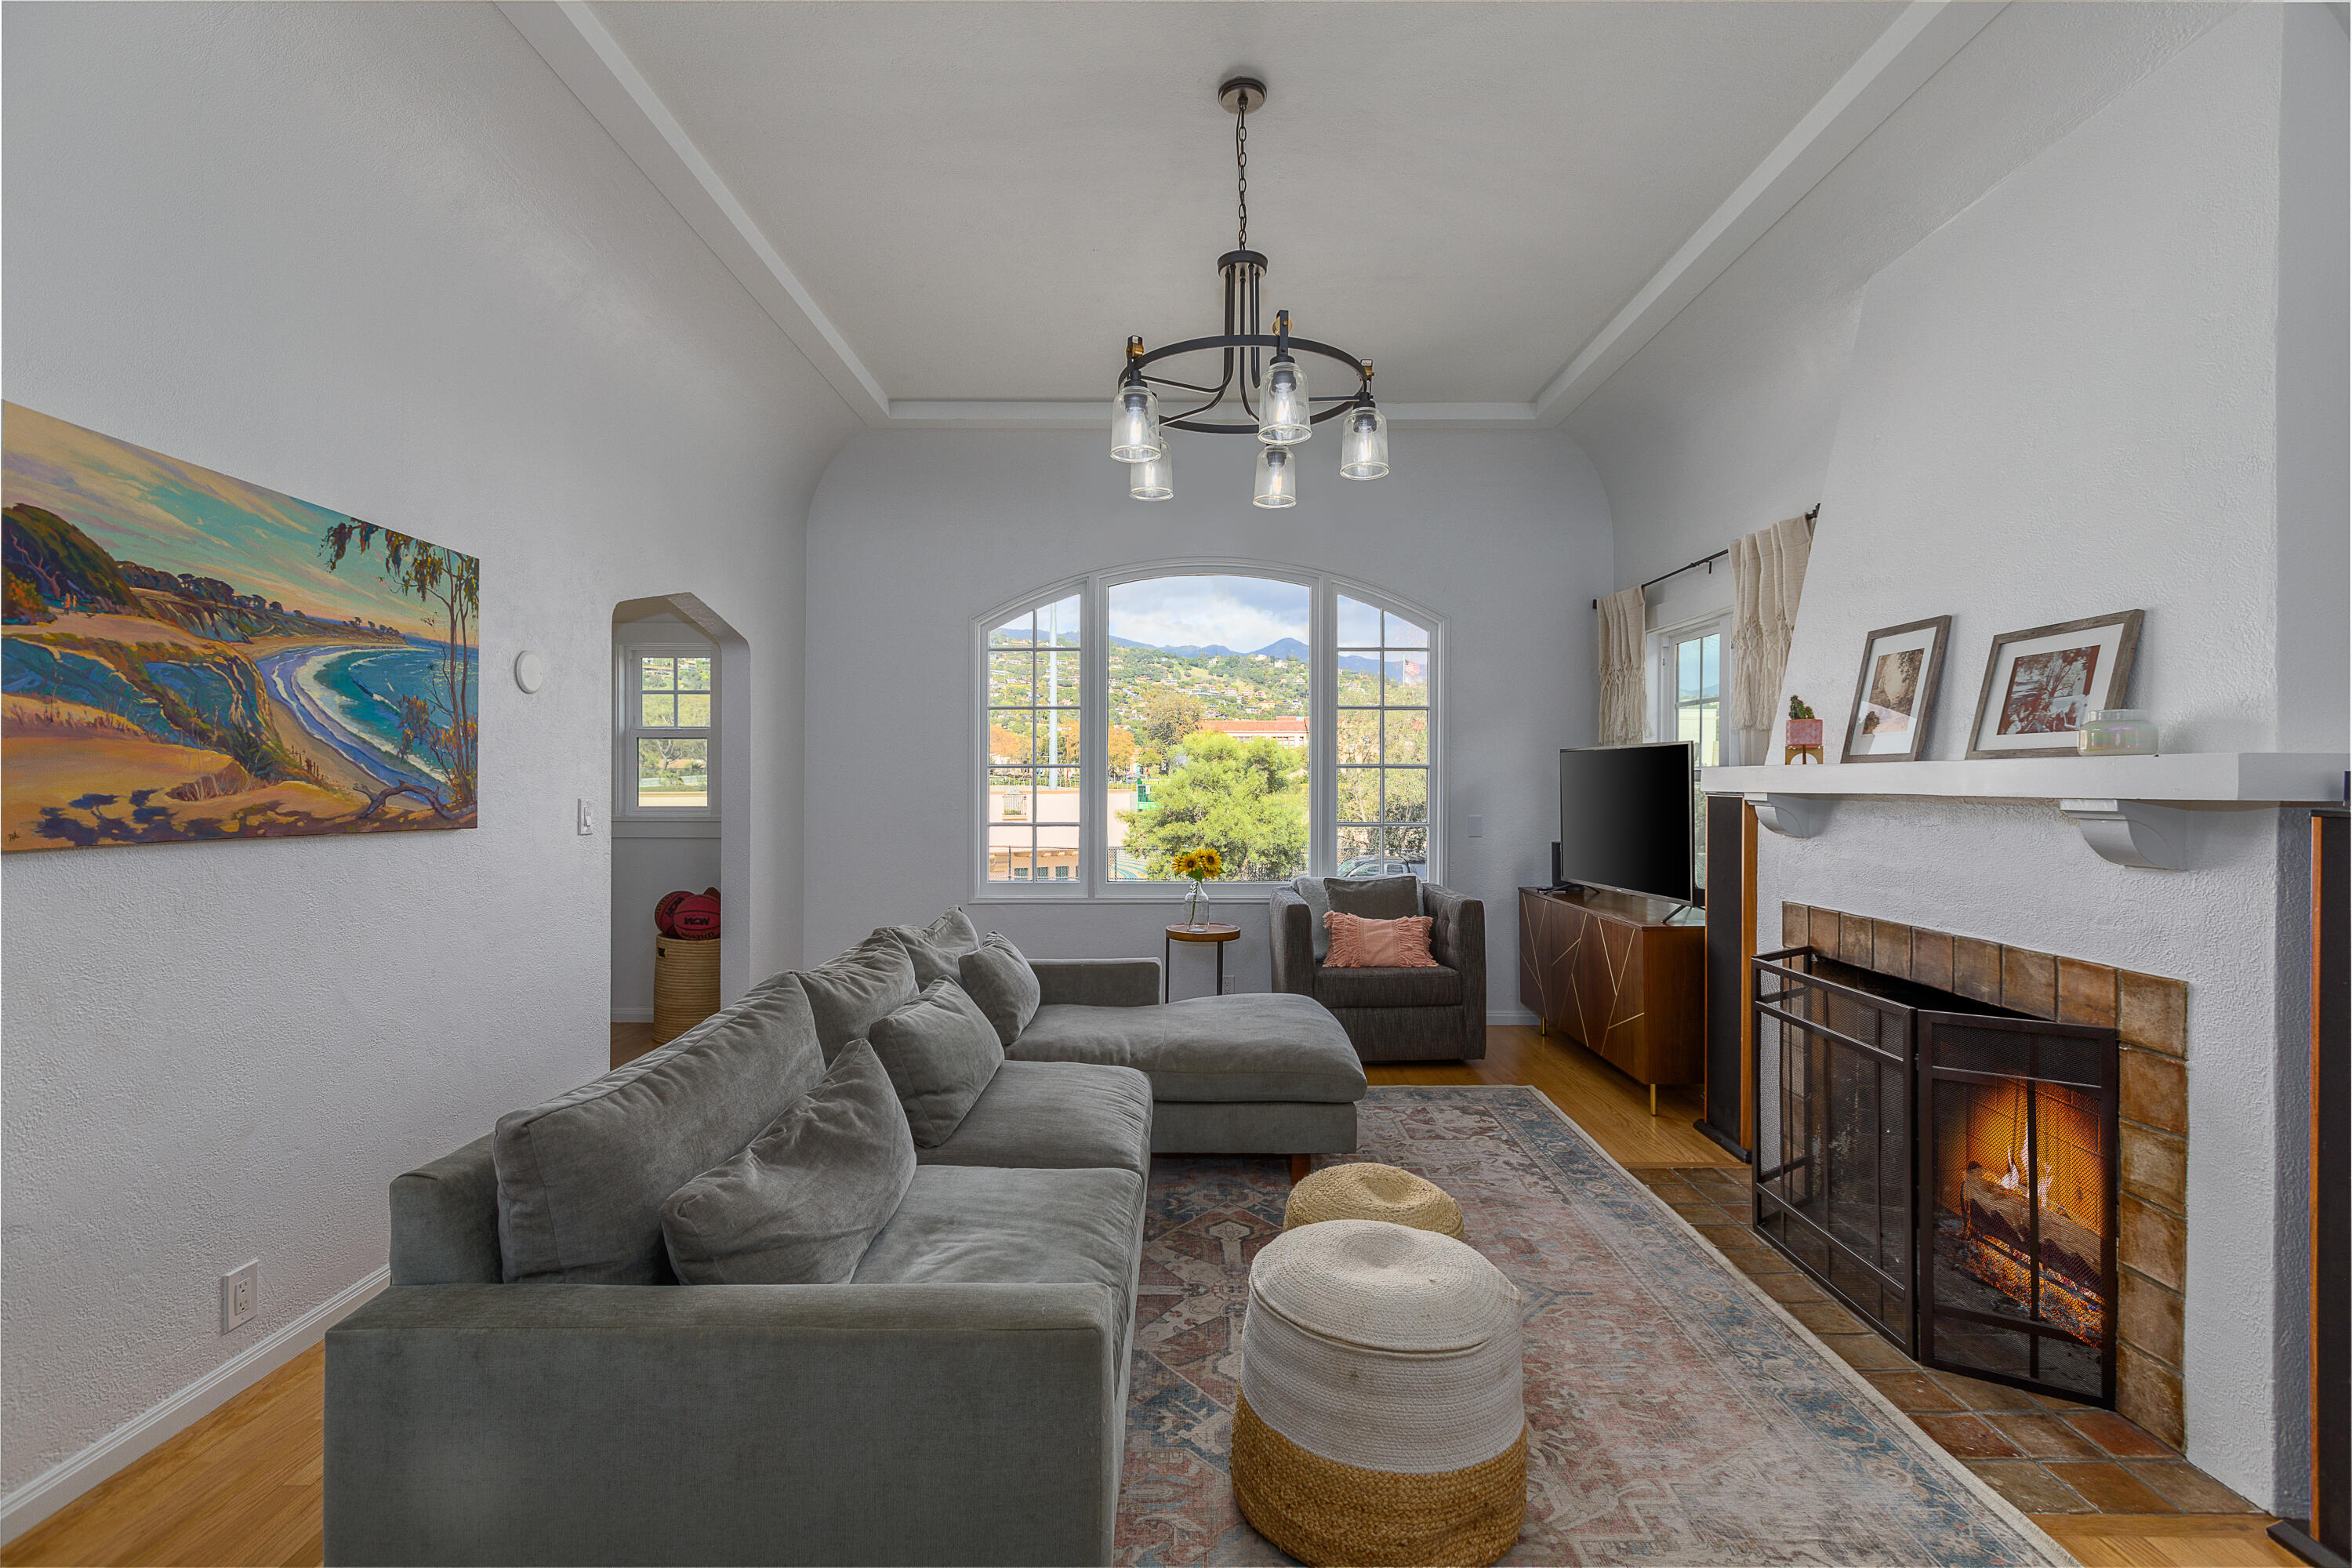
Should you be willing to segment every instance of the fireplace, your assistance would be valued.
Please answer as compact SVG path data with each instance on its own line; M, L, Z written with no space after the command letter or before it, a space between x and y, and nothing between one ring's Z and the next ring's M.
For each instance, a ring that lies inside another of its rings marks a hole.
M1752 965L1756 1059L1756 1231L1840 1301L1919 1363L2109 1407L2116 1402L2118 1043L2115 1028L2048 1022L1797 947L1758 956Z

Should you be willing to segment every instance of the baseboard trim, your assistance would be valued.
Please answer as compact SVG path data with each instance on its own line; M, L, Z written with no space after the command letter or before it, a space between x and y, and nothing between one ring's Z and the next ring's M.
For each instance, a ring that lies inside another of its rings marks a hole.
M14 1542L16 1538L321 1341L327 1330L389 1285L389 1267L380 1267L135 1417L0 1500L0 1542Z
M655 1015L653 1007L630 1007L614 1006L610 1012L610 1021L618 1024L635 1024L651 1023L654 1019Z
M1487 1016L1488 1022L1493 1025L1532 1026L1539 1022L1536 1013L1524 1008L1498 1009L1489 1005Z

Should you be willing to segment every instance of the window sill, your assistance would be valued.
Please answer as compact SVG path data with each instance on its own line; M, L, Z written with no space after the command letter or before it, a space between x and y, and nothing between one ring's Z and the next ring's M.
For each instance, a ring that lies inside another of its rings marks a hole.
M717 818L697 818L689 820L666 820L652 818L624 817L614 819L611 836L615 838L677 839L719 838L722 824Z
M966 903L994 905L1054 904L1180 906L1190 900L1187 891L1153 888L1130 891L1104 891L1089 894L1076 890L1026 893L993 889L973 894ZM1293 885L1287 882L1271 883L1227 883L1219 894L1203 894L1202 901L1207 906L1264 903L1276 889Z

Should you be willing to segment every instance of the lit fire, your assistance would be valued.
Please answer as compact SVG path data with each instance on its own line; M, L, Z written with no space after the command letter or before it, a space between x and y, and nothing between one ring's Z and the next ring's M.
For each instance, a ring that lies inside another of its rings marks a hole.
M1968 1272L2030 1312L2033 1288L2032 1232L2039 1225L2042 1318L2095 1345L2102 1337L2105 1303L2100 1289L2105 1207L2098 1120L2090 1104L2061 1089L2041 1085L2035 1091L2041 1161L2023 1146L2028 1088L2021 1083L2008 1090L1979 1089L1969 1100L1958 1207L1962 1228L1957 1260ZM2026 1197L2026 1171L2036 1172L2031 1205Z

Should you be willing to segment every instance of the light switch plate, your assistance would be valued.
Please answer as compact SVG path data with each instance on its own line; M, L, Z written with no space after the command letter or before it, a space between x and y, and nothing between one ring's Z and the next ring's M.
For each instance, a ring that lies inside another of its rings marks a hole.
M1485 818L1483 815L1469 815L1467 818L1466 836L1473 838L1484 837Z
M593 811L591 801L583 797L577 800L577 833L583 836L592 836L594 832Z
M221 1333L226 1334L252 1321L257 1315L257 1285L258 1259L249 1261L221 1277Z

